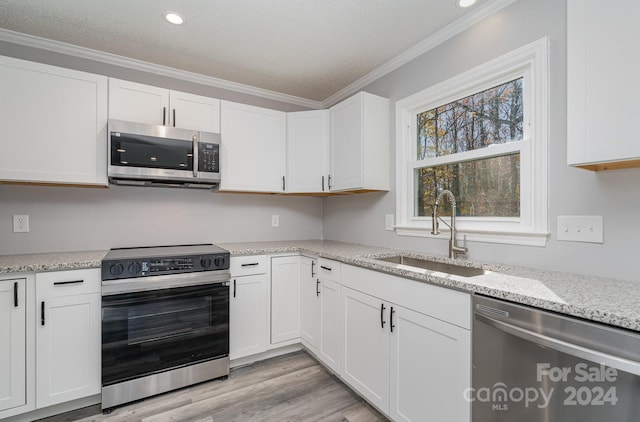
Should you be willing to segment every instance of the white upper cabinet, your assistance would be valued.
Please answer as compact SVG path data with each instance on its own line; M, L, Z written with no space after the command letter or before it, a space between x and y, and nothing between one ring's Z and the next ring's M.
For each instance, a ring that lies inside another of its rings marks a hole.
M640 134L626 127L636 121L638 112L637 99L640 95L640 81L637 76L640 60L637 51L637 41L640 37L640 29L637 20L640 15L640 3L630 1L616 2L615 7L609 0L568 0L568 164L598 171L602 170L640 166Z
M287 130L286 113L273 110L226 101L221 101L221 170L223 174L219 190L234 191L263 192L284 192L286 188L286 134Z
M294 193L318 193L327 191L327 178L328 172L327 161L329 137L329 110L315 110L313 111L292 112L287 114L287 176L288 181L287 192Z
M389 123L389 100L369 93L361 92L330 108L330 171L328 183L329 190L334 191L357 190L389 190L389 162L390 158Z
M0 126L3 132L0 142L0 180L19 182L50 183L54 184L107 185L106 165L107 77L0 56Z
M220 100L216 99L122 80L109 78L109 118L153 125L164 125L216 133L220 133Z

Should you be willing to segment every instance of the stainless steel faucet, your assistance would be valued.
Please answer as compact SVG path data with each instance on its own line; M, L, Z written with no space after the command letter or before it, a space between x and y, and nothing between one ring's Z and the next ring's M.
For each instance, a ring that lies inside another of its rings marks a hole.
M466 246L466 234L464 237L464 242L462 246L457 245L456 236L456 201L454 196L450 190L444 190L438 195L433 207L432 224L432 229L431 234L435 235L439 235L440 233L438 229L438 217L446 225L450 228L449 254L449 258L454 259L459 255L465 256L468 252L468 248ZM448 195L450 199L452 212L451 217L451 226L440 217L438 215L437 211L439 202L444 195Z

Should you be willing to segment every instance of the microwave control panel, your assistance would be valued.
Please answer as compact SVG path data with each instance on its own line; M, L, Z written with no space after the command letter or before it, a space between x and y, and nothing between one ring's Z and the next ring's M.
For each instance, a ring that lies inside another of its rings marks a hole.
M210 143L198 143L198 171L208 172L219 173L219 145Z

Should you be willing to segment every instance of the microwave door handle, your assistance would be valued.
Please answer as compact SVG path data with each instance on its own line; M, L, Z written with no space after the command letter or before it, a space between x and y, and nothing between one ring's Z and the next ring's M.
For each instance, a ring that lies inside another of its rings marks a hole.
M194 178L198 178L198 135L196 134L192 136L193 146L193 174Z
M566 342L543 334L538 333L483 315L476 313L475 319L506 333L523 339L559 352L594 362L603 364L616 369L636 375L640 375L640 365L636 362L627 359Z

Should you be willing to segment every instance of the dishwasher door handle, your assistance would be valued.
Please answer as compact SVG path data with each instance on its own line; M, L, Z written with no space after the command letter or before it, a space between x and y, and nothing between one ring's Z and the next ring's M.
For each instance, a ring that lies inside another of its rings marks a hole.
M483 315L476 313L475 318L479 321L489 325L499 330L504 332L566 354L585 359L636 375L640 376L640 362L633 361L570 343L538 333Z

